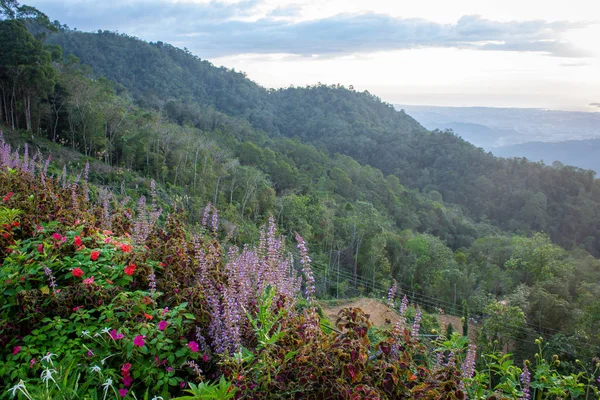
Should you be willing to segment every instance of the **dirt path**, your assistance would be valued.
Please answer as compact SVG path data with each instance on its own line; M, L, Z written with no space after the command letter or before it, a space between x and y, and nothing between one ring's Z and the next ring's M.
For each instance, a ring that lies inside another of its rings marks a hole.
M335 324L338 312L342 309L348 307L357 307L362 309L369 317L370 322L376 327L381 328L392 328L400 318L397 312L391 309L381 301L369 298L359 298L351 300L343 300L335 302L324 302L320 304L325 314L332 324ZM461 318L454 316L443 314L437 317L441 330L445 332L447 325L451 322L455 331L462 332L462 325ZM479 326L469 322L469 337L472 341L476 340L476 336Z
M377 300L368 298L361 298L353 300L338 302L334 304L322 303L321 305L324 313L333 325L335 323L338 317L338 312L342 309L348 307L357 307L362 309L369 317L370 322L375 326L380 328L391 327L395 326L396 322L400 319L399 315L381 302Z

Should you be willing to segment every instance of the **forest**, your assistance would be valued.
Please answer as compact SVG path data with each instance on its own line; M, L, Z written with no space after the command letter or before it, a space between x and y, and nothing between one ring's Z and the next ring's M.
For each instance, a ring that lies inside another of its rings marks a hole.
M298 236L309 250L316 299L331 299L364 296L386 297L393 284L400 300L403 296L429 313L444 313L485 321L477 344L481 352L508 349L519 363L539 353L539 339L547 344L547 353L561 359L560 373L576 372L580 361L590 364L600 349L600 198L600 183L594 172L573 167L494 157L447 131L428 131L403 111L398 111L372 94L333 84L267 90L248 79L243 73L214 65L188 52L162 42L148 43L127 35L104 31L89 33L72 30L31 7L2 0L0 27L0 112L4 142L27 151L20 157L33 157L33 149L52 159L42 168L68 191L67 179L93 186L99 203L153 197L149 219L159 208L180 218L193 233L213 234L215 240L232 247L261 246L265 233L261 226L276 225L288 244ZM206 212L217 209L219 223L208 229ZM155 261L175 256L165 249L148 257ZM0 326L4 347L12 327ZM3 249L3 268L14 261ZM3 246L20 245L5 236ZM122 223L118 231L127 234L129 225ZM169 220L159 216L149 225Z

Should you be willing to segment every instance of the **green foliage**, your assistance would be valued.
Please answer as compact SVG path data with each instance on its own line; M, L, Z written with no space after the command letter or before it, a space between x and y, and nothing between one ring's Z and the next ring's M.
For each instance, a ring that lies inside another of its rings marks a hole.
M217 400L225 400L235 398L237 387L232 386L231 382L226 381L223 375L221 375L220 380L216 383L207 383L203 382L197 385L188 382L190 388L185 390L191 395L189 396L183 396L174 398L174 400L208 400L212 399Z

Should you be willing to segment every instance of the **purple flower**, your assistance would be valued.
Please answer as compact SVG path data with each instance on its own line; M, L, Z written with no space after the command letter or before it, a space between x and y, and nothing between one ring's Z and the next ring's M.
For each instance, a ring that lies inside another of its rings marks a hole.
M476 345L470 344L465 358L461 367L462 373L463 378L471 378L474 374L476 358Z
M526 364L520 378L521 379L523 396L521 400L529 400L530 398L530 391L531 375L529 370L528 369L528 368Z
M403 317L408 307L408 299L406 295L405 295L402 300L399 310L400 315Z
M129 389L122 388L118 390L120 396L123 397L127 396L128 390Z
M394 278L394 282L391 288L389 289L388 294L388 302L392 307L394 304L394 300L396 296L397 288L397 283L395 279Z
M119 340L125 337L124 336L124 335L119 333L115 330L114 329L110 331L109 334L113 340Z
M168 324L167 321L163 321L165 320L161 321L160 321L158 325L158 329L161 331L164 331L166 328Z
M144 336L140 335L138 335L134 338L133 343L134 345L139 347L143 347L145 345Z
M418 336L420 328L420 325L422 314L421 310L419 306L417 306L417 310L413 324L411 336L416 339Z
M199 351L199 347L198 343L194 341L190 341L188 344L188 346L192 352L197 353Z

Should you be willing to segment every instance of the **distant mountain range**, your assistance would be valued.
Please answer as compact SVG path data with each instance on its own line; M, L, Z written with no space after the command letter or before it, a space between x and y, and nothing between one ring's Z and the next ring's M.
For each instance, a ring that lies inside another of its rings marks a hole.
M520 144L500 147L490 150L496 155L502 157L525 157L530 160L535 161L543 161L548 164L558 161L566 165L571 165L600 172L600 139L591 139L589 140L579 140L556 142L531 142Z
M576 112L536 109L473 107L440 107L430 106L396 105L397 109L403 109L428 129L452 130L455 134L475 145L502 157L524 157L533 161L543 161L548 164L558 161L564 164L600 172L600 113Z

